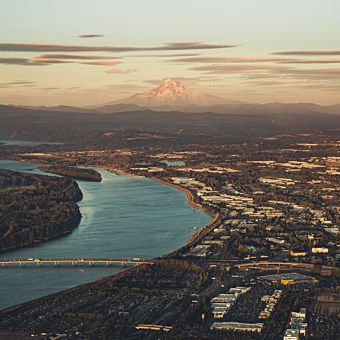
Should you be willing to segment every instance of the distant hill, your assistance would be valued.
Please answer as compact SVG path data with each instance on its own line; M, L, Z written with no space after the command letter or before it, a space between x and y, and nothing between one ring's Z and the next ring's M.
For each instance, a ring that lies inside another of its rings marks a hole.
M29 109L34 110L50 111L59 112L68 112L87 113L93 113L97 111L95 110L85 108L70 106L63 105L53 106L46 106L42 105L44 106L20 106L20 107Z
M26 109L44 111L65 112L88 113L105 113L103 114L110 113L119 112L134 111L138 111L145 110L145 107L140 107L136 105L132 104L116 104L108 103L106 104L87 107L79 107L62 105L56 106L17 106ZM9 106L16 107L11 105Z
M314 112L332 114L340 114L340 104L324 106L311 103L282 103L276 102L263 104L230 102L227 104L222 102L220 103L205 105L198 105L197 103L189 105L168 105L150 106L151 111L173 111L187 113L198 113L209 112L231 114L273 114L296 113L301 113ZM9 105L5 107L19 108L42 111L65 112L96 114L106 114L124 112L135 112L148 110L148 108L134 104L127 104L114 102L85 108L61 105L57 106L19 106Z
M219 113L210 111L202 112L157 111L149 110L118 112L107 114L52 111L26 109L13 106L0 105L0 140L10 139L49 142L61 142L81 144L88 147L95 146L125 147L143 145L173 145L173 143L204 143L217 137L240 141L255 137L272 136L276 134L291 133L305 133L309 131L338 131L340 126L340 114L319 112L316 110L337 111L337 106L328 107L306 104L280 104L274 103L262 105L230 105L227 112Z

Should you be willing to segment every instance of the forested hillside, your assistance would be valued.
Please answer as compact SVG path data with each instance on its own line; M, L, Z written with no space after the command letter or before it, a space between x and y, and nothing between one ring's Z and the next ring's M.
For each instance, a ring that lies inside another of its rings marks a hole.
M0 251L4 251L30 245L61 236L70 232L79 225L81 215L78 206L75 202L82 200L82 194L76 182L71 179L23 173L0 169Z
M92 169L87 169L74 167L64 166L56 166L52 165L54 166L41 166L38 168L42 171L49 173L58 174L67 177L88 181L93 181L100 182L102 179L100 173Z

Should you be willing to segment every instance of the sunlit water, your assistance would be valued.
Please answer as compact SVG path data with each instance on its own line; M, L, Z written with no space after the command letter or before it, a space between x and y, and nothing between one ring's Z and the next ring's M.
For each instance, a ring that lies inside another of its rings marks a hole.
M145 178L134 178L127 176L119 176L105 170L100 170L103 179L101 183L93 182L77 181L84 197L79 205L82 216L80 226L69 235L34 247L20 249L2 254L1 258L42 258L67 257L132 258L136 257L150 259L175 249L186 243L190 235L194 233L193 226L205 226L211 219L208 215L186 204L187 199L184 193L173 188ZM16 266L5 269L0 268L0 309L77 285L78 284L120 271L121 267L117 265L111 267L99 266L95 267L79 266L75 268L69 266L36 268L32 265L21 269ZM0 167L18 171L26 171L40 173L36 168L37 164L4 160L0 160Z
M43 144L63 144L61 143L42 142L38 142L26 141L8 140L0 140L0 145L2 144L11 146L12 145L29 146L35 146Z

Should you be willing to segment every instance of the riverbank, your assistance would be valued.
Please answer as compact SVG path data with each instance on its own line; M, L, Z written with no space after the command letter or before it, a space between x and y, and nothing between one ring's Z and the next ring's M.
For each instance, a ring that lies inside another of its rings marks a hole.
M159 257L159 259L163 259L168 258L172 256L178 255L200 241L202 237L211 232L215 228L219 225L222 219L222 215L219 212L213 215L213 219L205 226L200 229L194 234L191 236L186 244L170 252ZM170 186L185 193L188 199L187 204L188 204L206 213L202 206L195 201L195 195L188 189L156 177L151 177L151 179L163 184Z
M146 178L145 176L137 175L132 174L117 168L101 166L98 166L98 168L102 168L109 171L114 173L118 175L125 176L129 176L133 178Z
M201 210L205 212L206 213L202 207L196 202L195 201L195 197L193 193L188 189L175 184L171 183L159 178L155 177L151 177L151 179L160 183L167 185L183 192L186 194L188 200L187 203L188 204L191 206Z

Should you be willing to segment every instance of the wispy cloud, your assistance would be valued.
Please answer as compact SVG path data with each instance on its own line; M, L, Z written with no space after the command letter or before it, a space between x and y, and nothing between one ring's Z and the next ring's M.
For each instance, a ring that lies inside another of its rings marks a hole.
M183 77L179 76L170 78L181 83L188 86L189 85L193 85L197 84L201 82L220 81L221 79L217 77L208 76L198 77ZM168 78L160 78L156 79L152 79L144 80L143 83L156 86L163 82L163 81Z
M170 61L188 63L253 63L272 62L291 61L296 59L275 57L258 56L254 56L226 57L216 57L202 56L200 57L181 58L169 60Z
M126 70L116 69L109 69L105 71L105 73L112 74L125 74L132 73L138 71L135 69Z
M73 51L82 52L100 51L103 52L127 52L150 51L160 51L183 50L217 49L236 47L240 45L222 44L213 44L197 42L173 42L169 43L165 43L159 46L149 47L135 47L131 46L127 47L115 46L106 46L84 45L56 44L28 43L0 43L0 51L21 52L75 52Z
M95 38L104 37L104 35L100 34L82 34L77 36L79 37L77 38Z
M279 55L292 55L297 56L295 55L306 56L313 56L332 55L340 55L340 49L332 49L328 50L302 50L284 51L274 52L270 54Z
M289 68L288 66L278 65L268 65L238 64L213 64L209 65L201 66L190 68L190 70L199 71L203 72L207 74L232 74L253 73L262 73L271 72L274 70L285 70Z
M117 84L107 84L103 86L111 89L118 90L119 90L123 88L124 90L135 91L142 89L146 88L145 87L141 85L133 83L121 83Z
M242 75L243 78L250 79L255 79L253 80L260 79L272 79L277 78L277 75L273 74L266 73L266 74L261 73L255 74L257 73L252 73L250 74L246 74Z
M71 63L74 61L65 60L61 59L45 58L39 57L29 58L7 57L9 56L0 56L0 64L23 65L21 66L44 66L50 64L58 64Z
M89 60L96 60L115 59L120 59L123 57L111 56L105 56L85 55L80 55L60 54L43 54L39 56L38 57L38 58L51 59L62 59Z
M323 64L340 63L340 59L307 59L287 58L277 57L257 56L223 57L218 57L201 56L197 57L181 58L166 60L170 62L189 63L257 63L270 62L282 64Z
M65 60L61 59L57 59L47 58L35 57L37 58L32 58L27 60L32 64L36 63L41 64L60 64L69 63L73 63L73 61Z
M162 46L156 48L155 50L186 50L205 49L214 49L229 48L238 47L241 45L221 44L210 44L198 42L176 42L172 43L166 43Z
M324 84L324 86L320 87L320 85L316 84L318 85L310 85L300 86L298 87L310 90L314 90L330 92L337 92L337 94L340 90L340 84Z
M288 69L282 69L272 70L271 73L263 74L259 73L257 74L245 74L243 75L246 79L255 81L257 87L261 83L265 84L267 82L269 85L269 79L278 84L280 81L284 81L286 85L292 87L295 83L299 88L310 89L317 89L325 91L334 91L340 88L340 68L316 69L306 69L290 68Z
M263 87L272 86L276 86L287 85L287 83L281 81L275 80L258 80L256 81L252 81L246 82L249 84L253 86L265 86Z
M340 82L340 68L322 69L305 69L289 68L291 69L281 70L277 70L276 72L287 77L295 78L300 79L304 79L325 80L333 80L339 82Z
M112 66L122 63L118 61L100 60L102 61L94 61L86 62L82 62L82 64L90 65L105 66Z
M0 64L20 65L29 66L36 66L43 65L42 63L38 63L30 62L30 60L26 58L9 57L5 56L0 56Z
M51 64L79 63L82 64L104 66L112 66L122 63L119 61L114 61L111 59L118 59L118 57L108 57L100 56L102 57L90 56L64 55L49 54L44 54L37 57L30 58L26 58L10 57L0 56L0 64L6 64L28 66L43 66ZM97 58L97 60L85 62L79 62L76 60L92 60ZM110 59L112 60L105 60Z
M333 81L340 82L340 68L301 68L280 64L233 64L216 64L204 65L191 68L189 70L199 71L205 74L237 74L242 75L248 78L258 79L265 78L273 78L280 77L288 79L289 78L322 81Z
M119 82L119 84L109 84L105 85L101 88L102 90L107 91L111 93L123 95L139 92L143 92L147 90L148 89L144 86L138 84L132 83L133 84L127 83L123 83Z
M279 61L279 63L288 64L329 64L340 63L340 59L294 59L290 60L284 61Z
M178 54L151 54L135 55L131 55L126 57L136 57L140 58L142 57L151 58L156 57L154 58L171 57L188 57L199 56L202 54L196 53L182 53Z
M22 87L31 87L35 86L36 83L31 81L17 80L18 81L14 81L5 83L0 83L0 88L5 88Z

